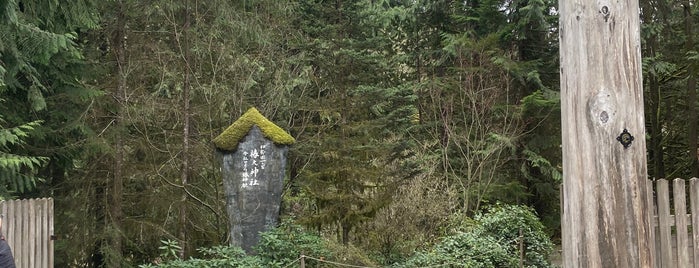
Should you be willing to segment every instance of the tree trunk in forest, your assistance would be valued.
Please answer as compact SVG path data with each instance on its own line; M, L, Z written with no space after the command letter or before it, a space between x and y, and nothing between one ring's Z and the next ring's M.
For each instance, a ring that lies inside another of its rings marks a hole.
M124 3L121 1L117 1L117 19L115 23L117 29L113 32L112 39L117 71L116 80L116 88L114 94L114 98L117 103L113 121L116 132L115 139L115 147L113 173L112 193L110 209L112 230L111 241L112 253L108 254L107 267L119 267L122 257L122 237L121 226L123 218L122 200L123 194L123 159L124 155L123 124L123 110L126 105L126 86L127 76L125 56L126 51L125 46L125 16Z
M343 245L347 246L349 244L350 234L349 236L352 226L353 225L346 221L342 221L341 228L341 241Z
M95 186L93 201L94 205L92 212L95 218L96 226L95 231L98 233L104 233L107 226L109 225L110 219L106 217L107 211L107 206L110 201L105 201L110 194L106 192L109 187L109 183L99 178ZM92 254L91 252L88 267L104 267L104 255L102 250L107 244L104 239L96 239L93 243Z
M189 1L186 1L185 8L185 21L182 30L182 38L181 45L184 62L184 78L182 98L183 98L183 107L184 119L183 134L182 157L182 166L180 172L181 182L183 191L182 196L181 203L179 207L179 238L181 248L179 254L180 259L184 259L187 248L187 211L186 209L188 197L186 187L187 189L189 171L190 127L190 90L191 86L190 79L190 60L188 32L191 24Z
M693 177L699 177L699 155L695 155L697 152L697 137L697 121L696 106L697 100L695 68L695 64L690 61L688 68L687 91L688 134L688 148L690 163L690 175ZM685 0L683 4L685 20L685 31L686 39L685 43L686 51L689 52L694 50L693 35L693 19L691 8L690 0Z
M651 129L650 134L652 163L653 167L653 176L656 178L665 178L664 157L664 152L662 144L663 140L662 135L662 122L660 110L661 100L660 85L655 74L649 74L648 83L649 84L650 100L651 119L650 125ZM649 50L654 54L653 44L649 44Z
M662 130L661 103L661 99L660 84L656 75L654 72L648 72L647 81L650 95L650 99L649 103L650 109L650 160L652 167L652 171L651 175L656 178L665 178L664 155L664 150L662 145L663 139L661 130ZM645 53L646 57L653 58L657 56L656 52L658 47L656 35L651 35L648 39L646 43ZM644 21L649 22L653 21L653 13L654 8L649 6L649 1L644 1L643 15Z
M562 130L564 179L562 218L564 267L651 267L653 262L650 250L650 219L644 186L647 178L645 132L643 117L643 97L641 72L639 7L638 0L605 1L577 0L560 1L560 30Z

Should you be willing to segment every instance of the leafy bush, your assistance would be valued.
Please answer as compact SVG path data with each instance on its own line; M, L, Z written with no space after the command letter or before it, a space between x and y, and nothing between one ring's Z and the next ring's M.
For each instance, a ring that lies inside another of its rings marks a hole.
M506 247L507 251L519 257L520 238L522 240L524 248L524 267L552 267L548 260L549 255L553 252L553 245L548 236L544 230L545 228L531 208L523 206L509 205L497 205L488 209L487 213L479 215L475 218L479 225L475 231L481 235L485 235L492 236Z
M279 227L274 229L260 234L260 240L254 250L261 259L270 266L289 264L299 258L301 254L312 256L318 258L326 258L331 257L331 252L327 250L322 238L316 235L311 234L307 232L302 227L292 224L284 223ZM310 260L305 263L314 268L314 261Z
M553 267L547 260L553 249L553 245L545 233L544 228L532 209L523 206L497 205L488 209L485 213L477 215L473 221L466 221L466 227L460 229L465 231L445 238L430 250L418 253L405 262L393 266L397 268L418 267L441 265L448 267L470 267L479 268L520 267L520 242L524 249L523 263L525 267ZM331 246L320 237L306 232L302 227L285 223L279 227L261 234L260 241L254 249L257 255L249 256L240 248L222 246L198 250L205 259L178 260L175 255L178 246L173 241L163 241L162 257L166 262L153 265L142 265L141 268L148 268L239 267L286 267L296 262L301 254L318 258L333 259L335 254L340 249L328 250ZM308 258L306 262L307 267L320 267L324 265ZM351 260L362 254L349 254Z
M553 250L553 245L544 231L544 227L536 216L532 209L523 206L505 205L496 205L487 210L485 214L480 214L475 217L475 225L467 231L446 238L429 251L418 253L403 264L396 265L396 267L421 267L435 265L448 265L454 267L519 267L520 259L520 240L523 244L524 252L523 263L525 267L553 267L548 261L548 257Z
M480 236L472 232L467 232L448 237L430 251L417 254L405 263L395 267L423 267L439 265L444 265L447 267L481 267L485 268L508 267L516 267L518 263L518 259L506 250L494 237L488 236Z
M288 224L282 224L281 226L261 234L260 241L254 249L257 255L248 255L239 247L218 246L210 248L197 249L204 259L194 258L186 260L176 259L175 252L179 247L174 241L163 241L163 246L159 248L163 252L160 260L153 264L140 265L141 268L183 268L206 267L210 268L249 267L284 267L296 261L302 253L316 257L328 257L332 254L325 249L323 241L320 237L307 233L299 226ZM307 267L318 267L314 260L306 260Z
M194 258L187 260L174 259L174 260L153 265L151 264L138 266L141 268L153 268L157 267L164 268L185 268L206 267L210 268L239 267L265 267L262 261L257 256L247 256L245 252L240 248L238 247L217 246L211 248L199 249L198 251L207 258L205 259L200 259ZM165 252L164 256L168 256L169 252Z

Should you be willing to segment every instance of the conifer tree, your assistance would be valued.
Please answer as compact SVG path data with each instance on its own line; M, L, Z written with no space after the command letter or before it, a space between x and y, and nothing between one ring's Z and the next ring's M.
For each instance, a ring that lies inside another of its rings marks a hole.
M396 183L404 174L391 173L392 159L399 159L403 135L414 112L412 88L405 86L398 78L398 67L392 59L395 55L383 31L380 10L375 9L371 1L336 1L332 6L319 1L301 1L302 16L298 23L309 39L299 48L310 53L306 59L317 81L310 94L304 99L308 102L302 109L311 114L302 125L310 125L298 139L300 143L292 151L305 165L295 182L311 200L313 209L307 211L300 220L310 226L335 229L339 241L346 244L351 240L350 234L361 223L371 219L376 212L390 202Z
M0 112L2 116L2 126L6 139L2 145L5 159L21 160L21 166L13 165L5 166L14 177L16 186L12 188L31 196L26 190L33 190L38 177L44 178L49 185L63 179L64 172L70 168L80 149L72 145L88 136L90 131L81 121L79 114L83 113L86 101L100 92L85 87L81 74L85 69L81 48L76 42L80 32L96 27L96 17L90 0L82 1L2 1L0 5L0 100ZM19 175L18 170L28 170Z
M13 153L15 147L23 144L28 136L40 122L32 122L14 127L8 127L4 126L4 120L0 116L0 200L5 200L14 195L35 189L38 178L36 175L37 171L49 160L45 157L21 155Z
M696 172L697 155L696 132L698 121L695 110L699 104L696 98L696 43L695 19L696 7L681 1L649 0L640 2L642 25L641 29L642 45L644 89L644 98L649 144L648 171L651 178L691 178Z

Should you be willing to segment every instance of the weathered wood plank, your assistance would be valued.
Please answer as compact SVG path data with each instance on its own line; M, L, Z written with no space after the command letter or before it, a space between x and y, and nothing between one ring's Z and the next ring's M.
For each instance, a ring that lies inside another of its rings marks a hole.
M49 234L48 229L49 231L48 224L48 210L47 199L43 198L40 199L41 203L41 212L38 213L41 218L40 224L41 228L41 233L39 236L41 248L38 258L40 262L39 267L50 268L48 264L48 258L41 257L46 255L49 251Z
M668 219L668 224L671 226L676 226L676 216L674 215L670 215ZM658 225L658 216L653 216L652 218L654 222L654 227L657 227ZM688 213L686 216L688 219L691 218L691 214ZM689 221L687 221L687 226L691 226L691 222Z
M19 266L26 268L30 268L29 262L31 257L30 253L32 249L30 247L30 240L32 236L27 230L30 230L30 222L26 219L28 219L30 214L29 209L30 206L28 202L19 202L22 212L22 216L20 220L22 224L22 230L26 230L23 233L23 239L21 242L22 253L22 257L21 264L18 263Z
M29 207L28 212L28 220L27 224L29 227L29 234L28 245L27 247L29 251L28 254L29 258L27 262L28 267L36 267L35 261L36 259L34 253L36 250L36 237L37 233L35 204L32 202L28 202L25 204Z
M645 184L646 196L648 206L647 208L649 211L648 216L652 218L649 222L649 226L650 234L649 240L651 241L650 246L650 250L651 260L654 260L655 264L655 267L659 267L659 262L657 261L656 254L657 246L655 242L656 240L656 235L655 235L657 224L657 218L652 215L657 215L655 208L655 203L653 200L654 195L653 192L653 181L649 180L645 180Z
M692 244L693 252L692 256L694 265L694 267L699 267L699 178L690 178L690 187L689 191L690 195L690 204L692 228Z
M54 200L51 198L49 198L48 203L48 208L47 215L49 215L48 224L49 231L48 252L48 267L50 268L54 267L54 243L53 236L55 235L54 230L54 217L53 219L54 211Z
M35 239L36 243L36 249L34 254L35 262L35 267L42 268L46 268L45 260L41 257L46 254L46 243L42 240L45 236L46 225L45 218L45 199L37 199L35 203L36 218L37 228L37 236Z
M688 234L687 223L688 223L686 210L685 183L684 179L675 178L673 182L673 199L676 224L675 229L676 227L677 253L677 263L678 267L689 267L688 240Z
M660 249L660 256L663 267L675 267L672 256L671 227L669 223L670 213L670 209L669 190L668 181L664 179L660 179L656 181L657 193L657 203L659 223Z
M51 268L54 266L50 265L48 256L51 254L49 250L49 245L52 243L49 223L49 219L51 214L49 214L49 204L50 200L45 198L46 199L42 199L42 204L44 212L40 215L43 215L42 224L43 224L42 233L42 248L43 246L42 263L43 267Z
M646 153L641 72L639 7L638 0L599 1L583 0L567 0L559 2L560 59L563 162L564 214L562 221L563 235L564 267L650 267L652 263L650 249L650 218L648 214L646 192L642 185L647 178ZM637 137L632 141L627 135L624 144L616 140L625 129L629 135Z
M16 229L18 225L17 224L18 212L15 212L15 207L13 201L5 201L7 204L7 209L8 213L5 215L7 223L7 227L3 222L3 232L4 232L9 245L11 246L15 259L17 258L17 245L14 241L19 239L14 237L14 233L12 231Z
M6 237L8 243L12 249L15 256L16 256L16 248L13 242L15 240L12 236L14 235L10 231L15 229L15 217L12 217L15 215L14 208L10 201L4 201L4 216L2 228L3 235Z

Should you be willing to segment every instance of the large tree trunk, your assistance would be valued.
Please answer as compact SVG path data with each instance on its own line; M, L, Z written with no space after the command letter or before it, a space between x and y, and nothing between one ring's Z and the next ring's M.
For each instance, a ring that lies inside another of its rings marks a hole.
M559 1L560 13L561 93L564 190L562 214L564 267L652 267L652 258L650 248L650 218L644 185L647 179L645 132L643 117L643 97L641 72L639 7L638 0L603 1L581 0Z

